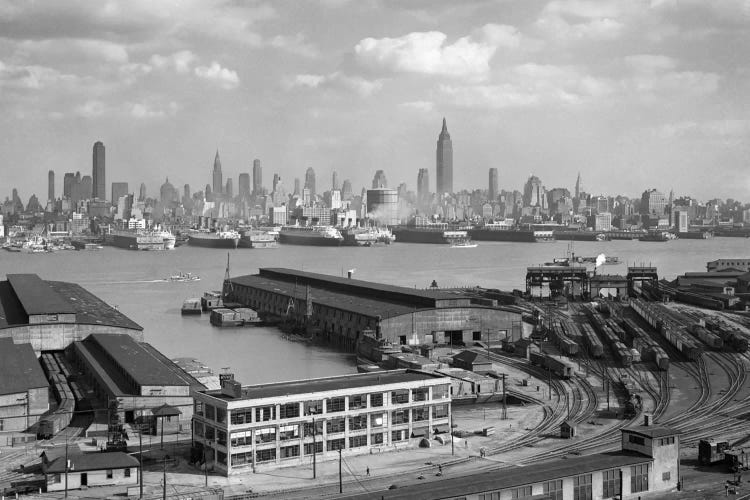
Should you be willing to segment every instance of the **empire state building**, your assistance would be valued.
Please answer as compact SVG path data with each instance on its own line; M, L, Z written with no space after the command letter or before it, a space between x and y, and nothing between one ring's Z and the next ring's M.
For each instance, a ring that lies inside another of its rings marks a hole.
M437 142L436 157L436 190L439 197L453 192L453 156L452 141L448 132L445 118L443 118L442 128Z

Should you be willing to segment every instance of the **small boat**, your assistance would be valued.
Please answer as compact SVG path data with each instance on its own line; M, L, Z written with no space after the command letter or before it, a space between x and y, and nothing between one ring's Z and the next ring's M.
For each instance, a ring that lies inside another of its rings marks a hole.
M200 298L189 298L184 301L181 310L181 315L199 315L202 313L201 302Z
M183 273L181 272L177 275L172 275L168 278L164 281L177 282L200 281L200 277L191 273Z
M465 241L457 241L453 242L450 246L450 248L474 248L478 246L477 244L470 241L469 241L463 240Z

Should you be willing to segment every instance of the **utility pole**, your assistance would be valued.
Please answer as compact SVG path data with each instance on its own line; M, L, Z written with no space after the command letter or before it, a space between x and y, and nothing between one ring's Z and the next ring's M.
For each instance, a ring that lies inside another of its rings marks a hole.
M507 414L506 393L506 374L504 373L502 374L503 394L503 401L502 420L507 419Z
M166 455L163 460L163 494L162 496L163 500L166 500L167 496L166 491L166 483L167 485L166 478Z
M338 451L339 453L339 494L343 493L342 472L342 451L340 447Z
M451 454L454 455L454 441L452 432L453 426L452 416L452 412L449 407L450 414L449 425L450 425L449 434L451 442Z
M143 468L142 445L142 423L138 426L139 434L139 498L143 499Z
M315 413L313 413L312 423L313 429L313 479L316 479L316 459L317 453L316 432Z
M68 453L68 438L66 434L65 453L65 464L64 462L65 470L65 483L64 498L68 498L68 472L69 468Z
M206 459L206 447L205 445L202 447L203 451L203 457L204 473L205 485L207 488L208 484L208 465Z
M551 371L548 365L547 369L548 373L548 390L549 398L547 399L551 400L552 399L551 394Z

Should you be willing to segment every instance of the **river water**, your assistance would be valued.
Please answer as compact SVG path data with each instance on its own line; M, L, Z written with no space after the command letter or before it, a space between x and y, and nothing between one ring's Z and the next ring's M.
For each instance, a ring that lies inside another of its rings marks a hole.
M9 273L35 273L44 279L77 282L109 304L114 306L144 327L145 339L169 357L195 357L217 371L227 366L243 384L248 384L355 373L356 369L353 356L326 348L287 341L275 327L220 329L209 325L208 315L182 317L179 310L185 298L200 297L205 290L220 289L227 262L227 251L183 246L168 252L138 252L109 247L99 251L67 251L50 254L27 254L0 252L0 279ZM259 267L286 267L343 276L353 268L355 278L411 287L428 287L434 279L440 287L477 285L505 290L524 289L526 267L543 264L568 253L569 241L543 243L480 242L477 248L453 248L441 245L395 243L389 246L365 248L347 247L314 247L281 245L276 249L237 249L229 252L232 276L256 273ZM607 242L575 242L572 249L577 256L595 256L601 253L619 258L621 264L604 266L602 273L624 275L628 264L657 266L660 277L671 279L687 271L705 271L706 262L720 258L750 258L750 240L742 238L714 238L706 240L678 240L666 242L615 241ZM188 272L201 276L201 281L180 283L156 281L180 272Z

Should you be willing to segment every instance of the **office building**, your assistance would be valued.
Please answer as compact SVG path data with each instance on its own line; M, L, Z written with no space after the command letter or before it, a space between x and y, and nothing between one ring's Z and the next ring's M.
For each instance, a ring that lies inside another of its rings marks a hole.
M399 199L397 191L393 189L381 188L368 190L366 196L366 202L367 216L380 225L394 225L399 224L398 209L398 201Z
M252 194L256 196L262 194L262 172L261 161L258 159L254 159L253 164L253 181Z
M417 446L422 439L431 440L435 435L449 433L451 407L450 380L446 377L408 370L393 370L377 373L367 373L258 385L244 386L233 380L224 381L221 391L203 391L194 394L193 429L195 443L205 451L207 461L213 463L215 470L226 475L272 469L282 466L309 466L313 454L316 462L338 458L340 449L343 456L382 452Z
M676 231L679 233L685 233L689 231L689 222L688 209L685 207L679 207L674 210L674 220Z
M426 168L422 168L418 170L417 189L417 200L420 205L424 205L429 202L430 197L429 184L429 170Z
M316 196L316 177L314 169L311 167L306 170L304 188L309 189L310 191L310 196L313 201Z
M531 175L524 186L523 203L523 207L541 207L544 202L544 189L541 181L537 176Z
M612 227L612 214L608 212L600 212L595 215L595 225L594 229L597 231L610 231Z
M341 196L343 201L347 201L351 200L353 196L352 185L350 180L346 179L343 182L342 187L342 191Z
M387 188L387 180L383 170L377 170L374 176L372 183L372 189Z
M233 196L233 183L232 178L228 178L226 182L226 186L224 192L224 194L227 199L231 199Z
M497 168L490 168L489 171L488 199L493 202L497 199L498 195L498 172Z
M139 194L138 201L145 201L146 199L146 187L145 183L141 183L139 191Z
M332 173L332 190L336 191L341 189L339 181L338 173L335 169Z
M251 191L250 174L248 173L240 173L238 180L238 195L240 199L248 199L253 191Z
M55 175L53 170L48 170L48 196L47 201L55 201Z
M655 189L645 190L642 195L641 202L641 215L653 215L660 217L666 213L667 201L666 196L662 193Z
M97 198L103 201L107 200L106 199L105 164L105 148L102 142L98 141L93 146L92 186L91 195L87 198Z
M129 191L129 187L127 182L113 182L111 188L111 201L112 205L117 206L120 198L127 195Z
M72 196L72 192L73 186L76 181L74 173L69 172L64 174L63 185L63 197L70 199Z
M447 129L446 119L443 117L443 125L437 142L436 157L436 189L438 196L442 197L445 194L449 194L453 192L453 153L451 137Z
M214 196L220 196L223 190L223 181L221 163L219 155L218 149L217 149L214 162L212 176L212 191Z

